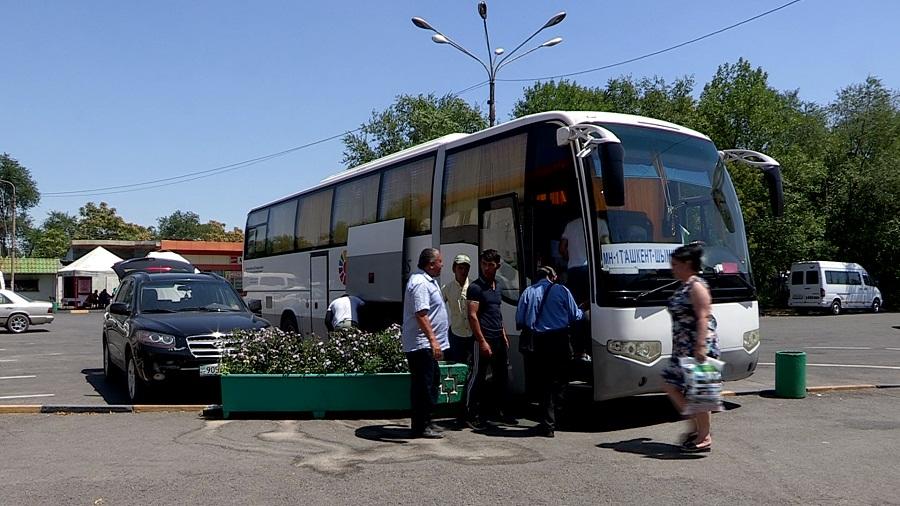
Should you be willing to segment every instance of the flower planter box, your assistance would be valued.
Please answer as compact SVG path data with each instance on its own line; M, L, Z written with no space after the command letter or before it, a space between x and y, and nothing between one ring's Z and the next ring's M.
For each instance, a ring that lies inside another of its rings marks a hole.
M323 375L227 374L221 376L221 393L223 417L228 418L231 413L246 412L284 413L289 412L311 412L314 417L321 418L328 412L361 411L389 411L410 409L410 377L408 373L383 373L379 374L327 374ZM458 402L462 397L467 369L464 364L440 364L441 379L438 403Z

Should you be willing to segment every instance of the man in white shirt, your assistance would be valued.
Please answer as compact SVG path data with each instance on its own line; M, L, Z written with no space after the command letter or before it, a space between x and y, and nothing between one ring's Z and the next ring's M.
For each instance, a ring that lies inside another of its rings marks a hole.
M442 292L450 320L450 331L449 335L450 347L445 357L447 361L469 364L472 352L472 345L473 341L472 334L468 321L468 312L466 294L469 284L469 276L471 260L467 255L461 254L455 257L452 266L452 270L455 278L442 287Z
M327 309L325 319L327 324L331 326L330 330L341 330L353 328L357 328L359 320L358 313L359 308L366 303L358 297L351 295L345 294L333 300L329 305Z

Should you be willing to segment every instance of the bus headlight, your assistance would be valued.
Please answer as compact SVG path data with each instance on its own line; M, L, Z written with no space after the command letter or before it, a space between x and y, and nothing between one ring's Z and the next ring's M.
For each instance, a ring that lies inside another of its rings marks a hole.
M607 350L611 354L628 358L647 364L652 363L660 357L662 347L660 341L623 341L611 340L607 342Z
M760 341L760 334L759 329L756 329L745 332L743 335L743 347L747 352L751 352L755 348L757 347Z

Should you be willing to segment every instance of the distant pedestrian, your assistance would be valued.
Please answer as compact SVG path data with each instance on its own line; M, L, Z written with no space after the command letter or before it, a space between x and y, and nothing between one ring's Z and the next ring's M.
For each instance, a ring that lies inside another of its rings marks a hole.
M111 296L105 288L99 293L98 298L100 306L104 308L108 306L111 300Z
M488 420L493 417L504 423L513 424L518 422L507 413L508 377L508 351L509 341L503 325L501 310L501 291L496 282L496 275L501 263L501 257L495 249L489 249L482 252L480 259L481 276L469 285L467 292L468 310L468 320L475 339L473 346L474 362L472 372L467 383L466 404L468 423L473 429L484 429ZM487 371L491 369L491 380L487 383Z
M445 357L446 361L469 364L472 356L473 348L472 332L468 320L468 311L466 293L470 283L468 278L471 261L468 255L460 254L455 257L452 266L454 278L442 287L442 291L447 308L450 321L450 328L449 339L450 347Z
M401 342L409 364L411 387L411 431L413 437L434 438L441 438L443 434L432 424L431 415L437 400L440 377L438 363L443 355L443 351L449 348L448 337L448 316L438 280L442 267L442 259L439 249L427 248L420 253L417 271L411 275L405 290Z
M523 292L518 303L516 315L517 327L521 329L523 336L528 336L530 359L528 374L535 377L529 379L529 384L534 386L541 409L536 433L547 437L554 437L557 418L556 414L562 403L564 390L568 379L568 368L572 353L569 338L570 328L575 321L583 319L584 314L577 306L572 293L564 286L556 283L556 273L552 267L546 266L537 269L536 281Z
M665 382L664 389L679 412L683 412L686 404L685 393L685 373L679 362L680 357L693 357L699 362L705 362L707 357L719 358L719 349L716 331L717 322L711 312L711 298L707 284L699 275L704 247L699 243L693 243L676 248L671 255L672 272L676 279L682 282L668 302L668 310L671 315L673 340L670 362L661 373ZM712 442L710 434L711 422L710 411L692 414L693 431L688 433L682 442L683 451L700 452L710 451Z
M331 302L326 310L325 321L329 331L340 330L346 330L359 327L359 308L365 305L365 301L356 296L345 293Z

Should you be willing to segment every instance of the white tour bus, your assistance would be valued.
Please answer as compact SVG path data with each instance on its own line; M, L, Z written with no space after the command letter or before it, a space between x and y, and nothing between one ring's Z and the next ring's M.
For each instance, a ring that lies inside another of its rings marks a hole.
M502 287L504 324L511 339L510 354L512 383L519 392L524 388L522 356L518 353L514 316L517 300L539 266L551 264L565 271L557 246L566 224L580 217L587 251L592 361L576 374L592 388L595 400L661 391L660 371L671 353L671 322L665 306L675 287L668 256L679 245L699 240L707 244L703 275L710 285L728 381L751 376L758 361L759 335L758 308L741 211L725 162L733 159L762 169L776 215L782 208L780 167L776 161L760 153L742 150L719 151L707 136L675 124L643 117L599 112L548 112L520 118L473 134L452 134L339 173L313 187L249 211L246 227L243 286L249 303L261 306L262 314L280 328L321 335L326 331L323 320L329 302L347 291L367 301L369 326L400 321L404 284L424 247L438 247L446 260L441 282L451 281L450 259L463 252L473 259L472 279L477 275L478 252L492 247L504 258L498 277Z
M829 261L806 261L794 263L791 268L790 295L789 306L804 310L817 309L830 311L834 316L846 309L869 309L875 312L879 312L883 304L882 294L866 271L859 264Z

